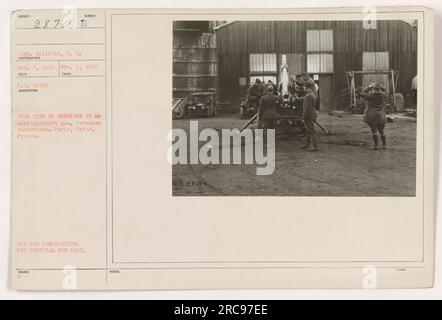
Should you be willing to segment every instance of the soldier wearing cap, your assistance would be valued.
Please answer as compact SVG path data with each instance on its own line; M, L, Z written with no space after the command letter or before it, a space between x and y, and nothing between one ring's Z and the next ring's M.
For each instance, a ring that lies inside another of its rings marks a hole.
M271 87L272 89L272 91L273 95L278 96L278 90L277 85L272 82L271 80L268 80L266 88L267 88L267 93Z
M374 145L371 149L374 150L379 150L379 134L382 142L383 149L386 149L386 136L384 132L385 124L385 100L386 102L385 88L380 85L381 84L377 82L371 84L367 87L362 90L361 94L367 101L367 106L364 113L364 122L368 124L372 133Z
M308 151L318 151L317 144L317 139L315 130L314 125L317 117L316 112L316 107L315 109L317 99L317 95L314 91L314 83L307 81L303 82L307 93L304 98L303 103L303 120L305 125L306 139L306 144L302 147Z
M248 97L248 99L251 105L259 106L259 103L263 93L263 87L262 87L260 79L256 79L254 84L249 88Z
M270 85L267 89L267 94L261 98L260 106L258 112L258 127L266 129L276 129L276 106L278 102L278 97L274 95L274 87Z
M317 85L313 79L311 78L309 73L308 72L304 72L303 74L302 72L303 81L311 84L311 89L316 96L318 96L318 89Z

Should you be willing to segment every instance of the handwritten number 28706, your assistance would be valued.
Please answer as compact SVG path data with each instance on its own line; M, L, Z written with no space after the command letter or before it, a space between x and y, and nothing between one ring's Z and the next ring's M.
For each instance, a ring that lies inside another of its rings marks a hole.
M36 19L34 22L34 26L32 26L36 29L50 29L48 28L57 29L69 29L73 28L73 20L71 19L66 19L62 21L61 19L48 19L44 20Z

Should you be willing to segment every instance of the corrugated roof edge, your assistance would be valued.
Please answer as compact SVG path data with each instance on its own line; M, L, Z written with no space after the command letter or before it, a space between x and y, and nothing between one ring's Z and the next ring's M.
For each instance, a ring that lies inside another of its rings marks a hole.
M234 21L228 22L222 25L215 27L214 26L214 31L216 31L220 29L235 23L240 22L242 22L237 20L238 21ZM397 19L400 21L409 25L413 27L417 25L414 24L412 23L409 23L411 22L403 19ZM338 19L337 21L339 21Z

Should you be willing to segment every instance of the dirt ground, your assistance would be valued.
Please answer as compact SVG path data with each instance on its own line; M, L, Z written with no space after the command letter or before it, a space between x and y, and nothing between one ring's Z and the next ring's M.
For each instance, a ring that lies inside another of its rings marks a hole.
M319 147L319 152L307 152L301 149L304 139L302 134L285 136L276 141L276 161L274 174L266 176L256 176L256 165L174 165L172 186L174 196L344 196L415 196L416 138L416 119L394 114L394 121L386 124L388 150L369 150L372 143L371 132L360 116L346 113L318 113L318 120L320 124L333 132L331 135L325 135L317 128ZM197 118L199 129L208 128L220 129L225 128L241 128L245 122L236 113L209 118ZM189 119L173 120L173 127L188 131ZM347 139L364 141L364 145L360 146L341 144Z

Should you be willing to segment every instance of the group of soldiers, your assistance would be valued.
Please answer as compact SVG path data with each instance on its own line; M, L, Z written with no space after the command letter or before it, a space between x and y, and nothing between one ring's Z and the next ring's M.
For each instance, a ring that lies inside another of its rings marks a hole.
M258 117L258 124L259 128L268 129L276 129L277 121L277 114L276 109L277 105L280 101L280 97L276 85L270 80L264 86L258 78L249 90L249 101L252 103L259 102ZM316 121L316 106L318 99L318 94L316 85L313 79L311 79L308 73L304 73L300 79L298 79L290 85L296 86L304 88L305 94L303 101L303 113L302 118L305 124L306 142L303 148L310 152L311 151L318 151L317 143L317 139L314 125Z
M362 95L367 101L367 106L364 113L364 122L368 124L372 133L373 141L372 150L380 150L379 136L382 144L382 149L386 149L385 120L386 89L377 82L371 84L362 90ZM254 101L259 105L258 114L258 127L265 129L276 129L277 123L277 114L276 109L277 105L280 101L280 97L278 93L277 87L270 79L267 84L262 84L258 78L249 90L249 100ZM316 119L317 117L316 108L318 100L318 87L308 73L304 73L300 78L296 80L296 86L300 86L304 87L305 95L303 101L303 112L302 117L305 127L306 140L302 148L310 152L318 150L317 139L315 128Z

